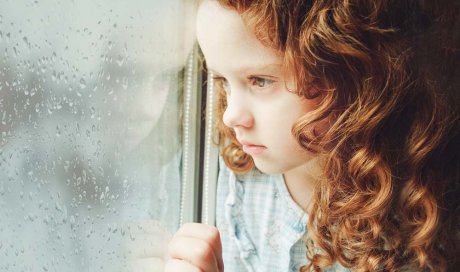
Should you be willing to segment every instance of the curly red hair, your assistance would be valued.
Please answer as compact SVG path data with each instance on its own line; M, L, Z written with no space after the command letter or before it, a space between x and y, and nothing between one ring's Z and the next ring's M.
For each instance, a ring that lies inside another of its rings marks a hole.
M459 147L460 141L458 73L459 27L459 3L433 1L345 0L299 1L288 0L219 0L223 6L234 9L252 26L261 42L284 53L285 65L294 75L298 94L310 99L316 95L312 90L319 90L325 96L318 110L301 118L291 130L300 144L307 150L325 154L324 181L316 188L309 223L309 238L319 250L309 250L308 257L312 262L305 270L313 269L318 271L337 262L356 271L397 271L406 270L451 271L459 266L459 192ZM222 123L222 115L226 107L226 96L221 92L218 107L219 120L217 125L220 138L221 152L226 163L234 172L245 172L255 167L251 157L243 152L232 131ZM311 124L326 118L333 120L330 129L318 136Z

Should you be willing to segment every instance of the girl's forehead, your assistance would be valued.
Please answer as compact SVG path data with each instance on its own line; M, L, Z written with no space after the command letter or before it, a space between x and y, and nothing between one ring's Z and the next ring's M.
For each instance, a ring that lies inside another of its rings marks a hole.
M253 29L244 24L243 20L239 14L235 11L221 6L215 1L205 1L200 7L197 17L197 37L200 45L207 60L208 68L212 69L223 74L225 69L234 72L240 72L258 70L279 70L283 63L283 58L281 53L264 45L258 40L254 34Z
M216 1L205 1L200 6L197 15L197 31L198 38L206 34L210 33L217 38L223 38L226 36L230 36L235 37L235 40L240 40L242 41L255 38L252 29L244 23L240 15L236 11L223 7Z

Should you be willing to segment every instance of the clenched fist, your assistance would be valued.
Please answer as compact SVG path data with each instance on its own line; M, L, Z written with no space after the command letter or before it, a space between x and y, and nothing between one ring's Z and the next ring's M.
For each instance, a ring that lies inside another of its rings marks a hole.
M169 244L169 248L168 252L169 258L165 267L165 272L177 272L181 271L192 272L223 272L222 248L219 231L215 227L203 224L194 223L190 223L182 226L173 237Z

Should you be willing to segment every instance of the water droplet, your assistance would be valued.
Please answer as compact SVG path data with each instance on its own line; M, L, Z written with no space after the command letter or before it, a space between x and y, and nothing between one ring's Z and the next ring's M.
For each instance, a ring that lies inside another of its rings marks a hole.
M67 208L64 204L63 213L63 220L62 218L63 223L66 223L68 216Z
M24 35L23 40L26 46L29 50L31 49L31 45L28 40L27 37L25 37Z
M122 80L122 86L124 90L127 90L128 86L128 79L125 77L123 77Z
M69 172L68 171L70 165L70 161L66 160L64 163L64 168L65 172Z
M86 170L83 169L82 172L82 176L83 184L86 184L87 178Z
M6 125L6 111L3 111L2 120L1 124L2 123L4 125Z
M95 118L95 114L96 110L94 107L91 107L90 110L91 115L91 119L94 119Z
M73 229L75 227L76 223L75 217L72 215L69 219L70 225L71 223L71 228Z
M56 202L55 205L55 209L58 211L62 212L62 208L58 202Z
M117 58L116 59L116 63L119 64L117 65L121 67L124 63L125 59L124 56L120 55L119 54Z
M86 82L82 77L79 82L80 83L80 87L81 89L85 89L86 87Z
M53 70L52 75L52 80L53 82L57 82L57 75L55 70Z

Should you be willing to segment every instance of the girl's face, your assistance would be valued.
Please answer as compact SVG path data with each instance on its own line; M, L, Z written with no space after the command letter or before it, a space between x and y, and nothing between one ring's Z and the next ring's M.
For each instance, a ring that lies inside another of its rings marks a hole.
M288 91L287 86L294 86L287 76L288 72L283 70L283 59L280 52L264 46L255 36L252 29L245 25L237 12L222 7L215 1L205 1L200 7L197 17L197 37L206 59L208 69L215 74L215 79L221 81L227 94L227 108L224 114L223 120L226 125L234 129L237 139L243 146L243 150L252 156L256 166L260 171L271 174L275 173L279 174L299 170L312 158L313 154L303 150L292 135L291 130L294 123L300 117L316 108L320 101L301 98L293 92Z

